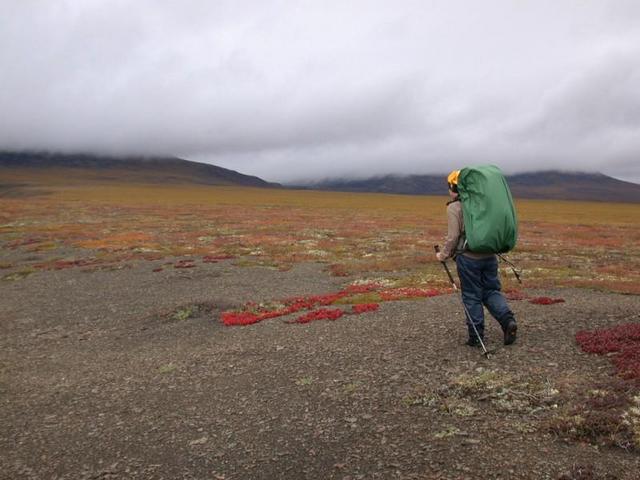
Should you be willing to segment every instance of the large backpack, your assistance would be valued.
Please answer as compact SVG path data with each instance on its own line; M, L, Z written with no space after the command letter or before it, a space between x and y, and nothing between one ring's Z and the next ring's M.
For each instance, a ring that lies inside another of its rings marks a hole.
M511 193L503 173L497 166L488 165L461 169L458 179L458 188L459 196L462 206L467 247L471 252L486 253L504 253L514 248L517 240L518 225L516 213Z

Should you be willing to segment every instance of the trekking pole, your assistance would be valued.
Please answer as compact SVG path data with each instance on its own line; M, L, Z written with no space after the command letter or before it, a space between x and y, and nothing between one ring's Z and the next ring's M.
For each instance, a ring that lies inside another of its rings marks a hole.
M517 270L515 265L511 262L504 256L500 254L496 255L503 261L509 265L517 280L521 285L522 283L519 272Z
M473 328L475 334L478 339L481 346L483 350L483 353L488 360L489 358L489 353L486 348L484 343L475 325L472 320L467 308L463 300L461 294L460 296L461 302L468 322ZM447 264L445 260L440 262L442 264L456 293L460 292L455 282ZM435 252L439 254L440 250L438 245L434 245Z

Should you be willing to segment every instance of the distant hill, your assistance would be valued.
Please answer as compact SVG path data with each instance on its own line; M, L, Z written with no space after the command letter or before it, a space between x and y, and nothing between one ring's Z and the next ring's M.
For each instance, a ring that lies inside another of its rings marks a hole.
M282 187L281 185L217 166L171 157L118 157L83 154L68 154L44 152L0 152L0 196L13 194L28 187L33 191L55 185L119 182L153 184L188 184L263 187ZM519 198L602 201L640 203L640 185L618 180L602 174L554 171L543 171L508 176L509 184L514 197ZM360 180L328 180L297 188L336 191L423 195L446 195L445 174L437 175L389 175Z
M552 199L640 203L640 185L618 180L600 173L590 173L551 171L542 171L508 176L508 182L514 198ZM322 190L357 192L369 192L422 195L446 195L446 175L411 175L405 176L393 175L381 176L363 180L328 180L304 187Z
M114 157L83 154L69 154L42 152L0 152L0 190L23 185L47 186L48 181L58 184L66 182L72 183L85 182L124 182L162 184L181 184L228 185L258 187L280 187L279 184L267 182L257 177L242 174L238 172L213 165L195 162L172 157Z

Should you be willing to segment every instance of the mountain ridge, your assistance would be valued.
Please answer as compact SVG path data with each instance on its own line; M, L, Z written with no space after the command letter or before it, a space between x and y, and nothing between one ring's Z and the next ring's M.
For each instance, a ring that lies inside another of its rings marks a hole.
M0 151L0 194L31 186L45 186L54 176L59 184L84 181L171 184L219 185L333 191L420 195L446 195L446 175L385 175L362 179L325 180L305 185L283 185L214 165L166 156L113 156L92 154L24 151L20 152ZM509 185L515 198L640 203L640 185L616 179L600 173L590 173L555 170L542 171L516 174L507 176Z
M640 185L616 179L601 173L592 173L556 170L541 171L507 175L507 180L514 197L519 198L617 202L640 203ZM299 187L317 190L422 195L445 195L447 191L446 174L438 175L386 175L356 180L327 180Z
M20 171L24 173L53 171L55 169L77 173L80 177L84 176L87 180L116 181L151 183L190 183L206 185L236 185L241 186L281 188L280 184L266 181L256 176L246 175L239 172L214 165L191 161L175 157L151 156L117 156L76 153L39 152L31 151L16 152L0 151L0 172Z

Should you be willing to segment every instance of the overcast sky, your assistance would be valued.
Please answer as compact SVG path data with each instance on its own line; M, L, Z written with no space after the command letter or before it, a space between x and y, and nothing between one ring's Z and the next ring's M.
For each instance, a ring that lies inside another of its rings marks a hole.
M492 162L509 172L554 168L602 172L640 183L640 0L436 0L396 1L88 0L0 0L0 149L41 149L106 153L169 154L231 168L269 180L287 182L332 177L398 173L441 173L470 164Z

